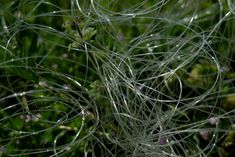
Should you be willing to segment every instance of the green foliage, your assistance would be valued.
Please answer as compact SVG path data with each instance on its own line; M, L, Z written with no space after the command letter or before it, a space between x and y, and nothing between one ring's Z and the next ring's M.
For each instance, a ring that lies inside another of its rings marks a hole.
M151 157L156 156L192 156L225 157L234 156L234 109L235 105L234 91L234 62L235 30L233 26L235 21L234 4L230 1L199 0L195 1L179 0L143 0L116 1L104 0L92 1L83 0L59 1L4 0L0 5L0 82L0 156L93 156Z

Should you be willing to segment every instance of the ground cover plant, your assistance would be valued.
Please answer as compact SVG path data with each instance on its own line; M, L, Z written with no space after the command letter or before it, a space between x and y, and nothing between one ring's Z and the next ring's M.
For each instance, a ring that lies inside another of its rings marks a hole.
M34 156L41 157L45 156L74 157L82 156L87 157L187 157L231 157L235 155L235 91L234 87L235 71L235 51L235 3L231 0L131 0L68 0L1 0L0 7L0 81L0 156L14 156L25 157Z

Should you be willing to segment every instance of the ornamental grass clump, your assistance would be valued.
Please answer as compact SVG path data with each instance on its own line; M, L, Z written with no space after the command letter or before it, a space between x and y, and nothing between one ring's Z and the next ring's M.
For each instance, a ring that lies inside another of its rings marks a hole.
M48 0L32 1L26 0L16 1L4 0L0 6L1 21L0 30L0 76L1 81L0 90L0 156L96 156L149 157L190 156L226 157L234 155L234 117L235 113L234 86L234 39L235 31L233 26L235 13L234 9L235 3L229 0L225 1L204 1L142 0L126 1L88 0L54 1Z

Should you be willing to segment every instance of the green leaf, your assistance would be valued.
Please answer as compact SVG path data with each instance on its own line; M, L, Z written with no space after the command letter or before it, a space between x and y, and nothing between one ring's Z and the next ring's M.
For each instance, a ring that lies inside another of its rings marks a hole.
M23 78L30 81L34 81L37 85L39 82L39 78L37 74L30 66L26 65L26 63L22 62L25 60L16 59L16 56L11 55L7 53L1 52L0 53L0 63L1 61L0 68L1 68L5 70L10 73L14 74L15 75Z
M18 118L12 118L11 121L11 126L13 129L17 129L18 130L22 129L23 125L24 125L24 121Z

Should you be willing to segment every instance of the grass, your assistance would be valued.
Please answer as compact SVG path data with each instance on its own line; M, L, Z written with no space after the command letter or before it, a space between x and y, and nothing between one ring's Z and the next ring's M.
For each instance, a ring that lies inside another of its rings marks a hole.
M234 70L234 34L234 4L230 0L224 1L201 1L148 0L118 1L108 0L89 1L85 0L57 1L36 1L22 0L16 1L4 0L0 5L1 24L0 29L0 83L0 148L1 156L84 156L88 157L101 156L145 157L166 156L189 156L228 157L234 155L234 113L235 109Z

